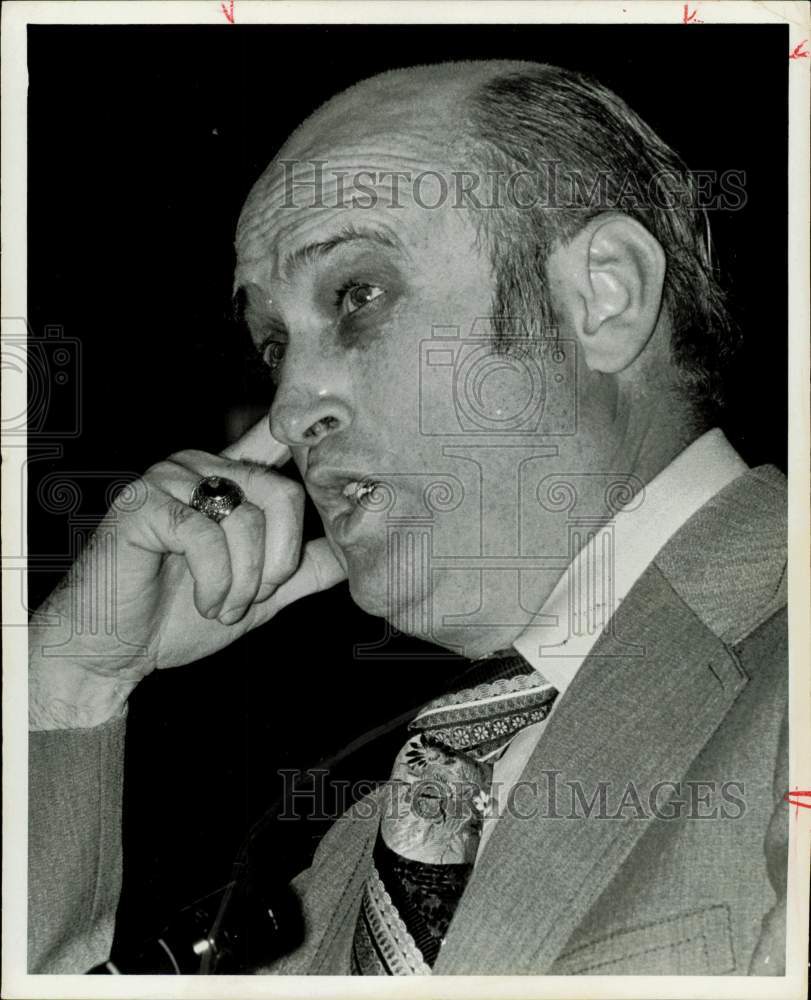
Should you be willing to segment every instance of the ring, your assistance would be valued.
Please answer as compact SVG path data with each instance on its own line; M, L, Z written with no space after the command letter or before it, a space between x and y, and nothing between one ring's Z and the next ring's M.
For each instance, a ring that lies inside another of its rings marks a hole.
M229 478L214 475L202 478L194 488L188 505L216 522L220 522L245 500L246 496L238 484Z

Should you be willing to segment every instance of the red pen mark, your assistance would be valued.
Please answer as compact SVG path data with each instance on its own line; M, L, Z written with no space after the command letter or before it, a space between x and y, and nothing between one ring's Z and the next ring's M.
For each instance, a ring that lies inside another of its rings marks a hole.
M795 787L794 791L789 791L784 794L783 799L790 805L795 805L795 819L799 814L799 807L811 809L811 801L807 802L800 801L800 799L806 797L811 799L811 790L799 790Z
M234 0L229 0L229 4L227 8L225 3L221 3L221 9L227 20L232 24L234 23Z
M808 39L807 39L800 42L792 51L789 56L790 59L794 59L807 58L811 57L811 53L803 49L803 46L807 43Z
M697 18L697 9L690 13L688 10L688 4L684 4L683 9L683 23L686 24L692 23L697 24L704 23L702 20Z

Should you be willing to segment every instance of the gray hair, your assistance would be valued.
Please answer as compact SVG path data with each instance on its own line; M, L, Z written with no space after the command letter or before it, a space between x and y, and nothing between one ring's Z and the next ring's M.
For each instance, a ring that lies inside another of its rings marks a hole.
M541 64L501 72L476 87L469 98L463 130L470 145L468 151L480 171L503 175L522 173L522 198L507 199L502 210L483 210L479 221L490 248L496 278L493 317L534 316L547 328L554 325L544 267L549 251L559 242L568 242L589 220L608 210L618 210L642 223L661 245L666 257L664 300L672 327L671 355L678 374L678 385L700 423L707 424L724 405L724 378L740 338L710 260L708 220L698 201L695 181L681 158L615 94L597 82L579 73ZM644 197L629 197L629 191L641 192Z

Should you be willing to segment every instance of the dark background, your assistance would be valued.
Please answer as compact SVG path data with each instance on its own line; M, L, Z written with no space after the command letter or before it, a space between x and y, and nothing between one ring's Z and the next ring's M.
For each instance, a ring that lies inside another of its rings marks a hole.
M54 358L46 363L54 405L31 437L29 535L31 607L49 592L69 555L73 526L100 517L110 481L131 478L165 455L187 446L216 451L269 402L269 393L250 360L248 338L231 319L232 238L238 212L250 186L289 132L321 102L358 79L392 67L449 59L513 57L551 62L589 72L620 94L694 169L745 170L748 202L740 212L711 212L713 236L747 340L741 363L730 375L733 403L725 429L748 462L786 464L787 27L780 26L339 26L244 27L223 22L222 27L29 27L29 323L36 339L53 325L70 347L67 382L57 384ZM229 874L231 859L247 827L280 792L279 767L306 767L389 718L438 692L458 664L401 637L381 651L402 656L354 656L355 643L373 643L384 635L383 623L363 615L342 588L297 604L261 630L209 661L148 678L131 699L125 813L126 872L118 934L135 937L157 927L177 906L218 886ZM56 472L79 484L80 498L68 509L44 500L40 488ZM392 753L376 751L353 767L365 777L384 778ZM62 454L37 458L38 446L59 442ZM74 407L77 433L64 438Z

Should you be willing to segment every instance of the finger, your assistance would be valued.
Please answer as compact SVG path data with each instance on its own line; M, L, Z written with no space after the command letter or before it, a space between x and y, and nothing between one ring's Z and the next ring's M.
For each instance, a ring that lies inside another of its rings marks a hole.
M294 574L299 566L303 531L304 505L303 489L295 482L275 476L272 491L265 491L253 486L268 474L254 466L247 487L260 501L265 517L265 554L261 585L256 597L256 601L263 601Z
M244 502L221 521L219 526L226 539L230 557L232 580L230 589L217 615L222 624L231 625L242 618L248 607L253 603L262 582L262 573L265 561L265 514L251 502Z
M172 496L152 487L147 516L128 519L126 539L134 545L155 553L169 552L184 556L194 583L194 604L203 617L213 617L230 590L232 579L230 554L225 536L217 524Z
M320 538L309 542L305 546L301 563L296 572L283 584L279 587L268 602L272 614L292 603L308 595L328 589L346 578L345 569L336 557L325 538Z
M172 521L178 524L190 522L211 545L215 536L218 549L224 548L227 556L227 573L223 574L219 562L208 567L201 560L196 564L192 573L195 580L195 604L203 616L210 618L217 617L225 606L229 612L245 604L241 597L246 590L255 594L254 585L261 569L261 556L264 538L264 517L254 505L246 503L235 509L247 508L227 534L224 529L224 522L218 523L190 507L189 503L193 490L200 480L202 469L199 463L211 458L204 453L183 452L154 466L145 474L145 480L151 489L167 495L175 501L176 506L167 505ZM246 538L246 524L252 526L252 534L260 538L260 548L254 549L250 538ZM192 544L188 555L193 559L200 559ZM259 569L254 573L253 564L259 558ZM199 460L195 463L188 462L189 457ZM229 597L233 588L235 592L233 600ZM196 515L192 519L188 512Z
M234 480L245 493L248 502L263 512L264 520L261 533L257 531L252 541L253 552L264 554L259 589L251 596L260 601L267 599L281 583L288 579L298 567L302 536L304 508L304 491L301 485L261 464L244 461L236 461L194 450L187 450L176 454L156 467L163 487L179 499L189 501L192 491L203 475L219 475ZM229 611L234 611L241 600L241 591L226 602ZM247 503L243 502L222 524L233 518ZM234 568L234 580L239 579L239 571ZM240 566L246 565L245 559L240 557Z
M238 440L223 450L222 456L231 460L256 462L268 466L280 466L287 462L291 456L290 448L276 440L271 434L268 418L264 417L254 425Z

